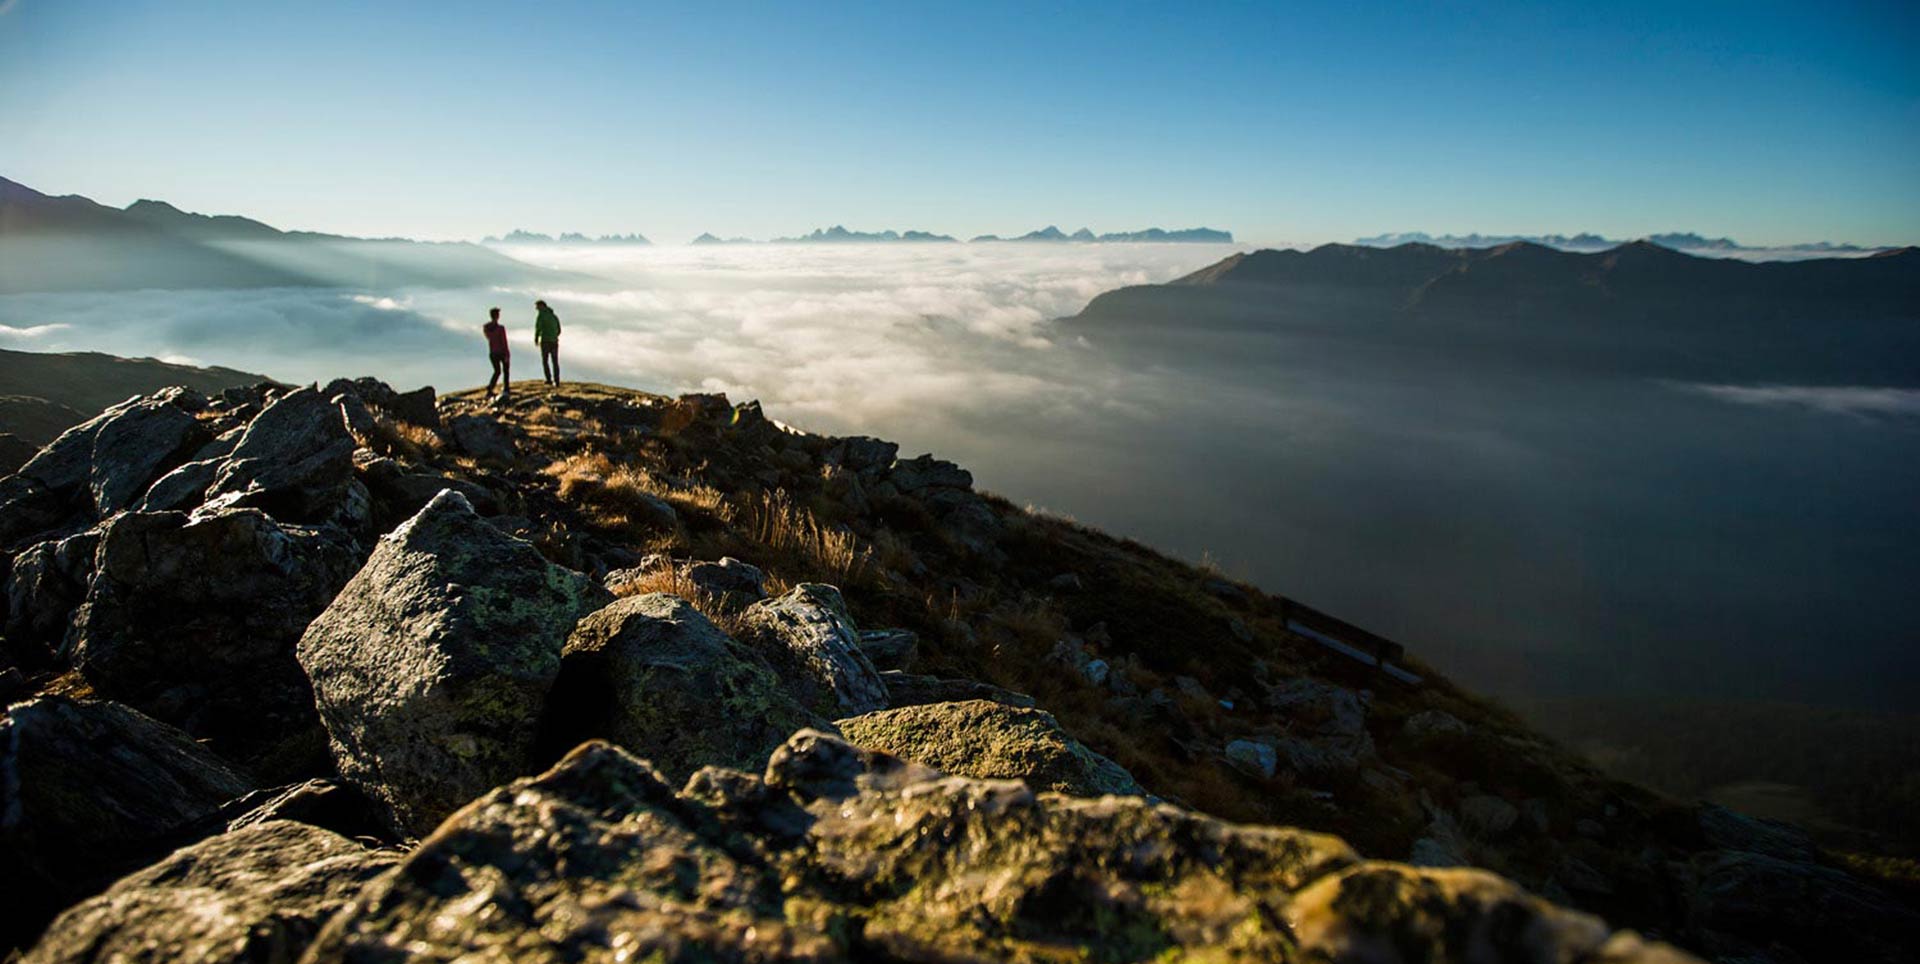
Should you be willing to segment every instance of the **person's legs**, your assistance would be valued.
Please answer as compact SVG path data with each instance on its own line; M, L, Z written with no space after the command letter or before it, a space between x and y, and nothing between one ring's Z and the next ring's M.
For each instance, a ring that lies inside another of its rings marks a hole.
M489 355L492 368L492 373L486 391L486 396L490 397L494 394L495 388L502 374L502 361L498 355Z
M543 342L540 346L543 374L549 384L557 386L560 381L560 372L557 345L557 341Z
M502 380L502 386L500 396L503 400L510 395L510 356L503 356L500 360L500 364Z

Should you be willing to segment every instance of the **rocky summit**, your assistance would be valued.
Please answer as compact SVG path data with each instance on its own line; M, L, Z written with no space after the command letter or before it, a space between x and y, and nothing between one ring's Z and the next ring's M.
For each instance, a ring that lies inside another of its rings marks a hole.
M807 434L716 394L669 398L594 385L526 389L510 402L406 392L364 378L303 387L173 388L127 400L63 432L0 483L6 609L0 668L0 940L30 961L933 961L1724 962L1901 961L1920 943L1920 915L1902 882L1824 851L1798 830L1615 782L1409 656L1356 658L1298 622L1295 602L979 491L964 468L875 439Z

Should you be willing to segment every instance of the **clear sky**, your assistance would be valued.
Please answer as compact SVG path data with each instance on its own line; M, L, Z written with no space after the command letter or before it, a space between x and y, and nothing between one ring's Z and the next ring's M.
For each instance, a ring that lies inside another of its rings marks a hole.
M1875 243L1920 242L1920 3L1896 2L1257 4L649 4L618 2L400 3L161 0L0 0L0 174L53 193L82 193L113 205L158 196L195 211L245 213L278 225L362 234L472 239L512 228L641 233L676 244L702 231L762 237L832 224L969 234L1021 232L1048 223L1099 230L1210 225L1259 242L1343 240L1383 231L1598 232L1620 237L1687 229L1763 244L1825 239Z

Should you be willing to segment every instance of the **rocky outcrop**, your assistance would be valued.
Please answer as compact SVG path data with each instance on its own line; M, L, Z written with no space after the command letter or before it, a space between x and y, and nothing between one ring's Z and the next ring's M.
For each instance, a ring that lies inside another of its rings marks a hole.
M293 654L303 630L352 576L361 558L358 544L337 530L278 523L257 509L225 509L189 517L180 513L125 513L108 522L101 537L91 586L72 620L72 661L95 690L205 739L217 751L269 781L293 779L324 769L327 758L308 682Z
M547 562L534 547L487 524L458 493L443 492L411 519L381 539L368 561L300 638L296 655L307 672L340 775L391 810L396 828L421 835L470 798L532 768L537 721L560 666L563 645L578 618L611 598L584 576Z
M1305 960L1347 962L1463 961L1468 962L1580 962L1584 964L1687 964L1695 959L1666 945L1648 942L1629 932L1611 932L1599 918L1559 908L1488 872L1468 869L1433 869L1365 862L1324 877L1298 892L1288 908L1287 917Z
M884 708L889 704L886 689L870 659L860 650L860 635L837 588L820 584L801 584L781 597L757 603L746 610L742 619L748 628L744 639L757 647L785 676L805 707L825 717L851 716Z
M32 546L15 556L6 583L7 609L3 632L6 656L16 664L34 670L50 665L67 634L72 613L83 599L91 577L100 533L91 530L58 540L51 540Z
M919 637L913 631L902 629L861 630L859 641L860 649L880 671L904 671L910 669L918 654Z
M297 960L323 923L369 881L398 860L395 854L370 850L337 834L301 823L270 821L203 840L115 883L110 889L60 914L24 960L30 964L61 962L192 961L208 964L289 964Z
M32 934L57 910L188 839L229 800L252 789L249 780L180 731L112 702L76 702L56 696L10 706L0 725L0 907L0 940L17 941Z
M1374 742L1366 727L1367 698L1354 690L1318 679L1297 678L1268 689L1266 703L1289 721L1288 733L1273 743L1285 766L1303 773L1338 776L1354 774L1377 754Z
M703 592L748 603L760 601L766 597L764 571L733 557L724 557L716 562L695 562L686 567L686 577L692 584Z
M1091 796L1106 794L1142 795L1146 793L1125 769L1069 736L1050 713L981 700L937 703L880 711L836 722L847 740L860 747L906 759L947 773L974 778L1021 780L1036 790Z
M690 604L679 597L658 593L625 597L583 618L567 641L558 682L553 686L542 743L556 756L588 738L605 738L647 759L673 780L682 780L704 765L757 768L780 742L797 729L829 725L790 697L776 671L754 650L730 638Z
M129 399L66 431L0 483L0 546L13 545L37 533L72 531L133 503L154 479L183 461L210 438L193 413L205 407L206 399L188 389L169 389L149 397Z
M1687 958L1540 901L1489 875L1429 884L1430 877L1398 866L1362 863L1335 838L1292 830L1238 826L1136 798L1081 799L1035 792L1020 783L948 777L805 731L776 751L761 777L717 768L701 771L678 793L645 763L608 744L586 744L545 774L490 793L457 815L332 919L310 950L311 959L382 959L399 956L584 960L832 960L971 961L1052 959L1062 955L1104 961L1148 961L1202 955L1208 960L1679 962Z
M90 466L89 483L96 514L102 518L132 505L154 480L210 440L210 435L183 405L199 408L206 402L195 393L176 391L133 403L102 425L95 438Z
M481 461L504 465L512 464L516 455L516 447L511 432L497 420L489 416L469 414L456 416L446 422L454 444L463 452Z
M319 523L334 518L343 508L354 480L352 457L356 442L344 425L338 407L316 389L307 386L280 396L252 419L230 456L223 462L207 492L208 502L256 507L283 521Z

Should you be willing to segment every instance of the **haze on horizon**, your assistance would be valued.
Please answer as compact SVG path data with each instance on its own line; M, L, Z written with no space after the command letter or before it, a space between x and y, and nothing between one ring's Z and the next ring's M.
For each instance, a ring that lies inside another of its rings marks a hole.
M474 239L515 229L646 235L675 244L702 232L770 238L831 224L955 234L1020 233L1049 223L1102 230L1209 225L1251 243L1342 241L1388 231L1527 233L1593 231L1620 238L1687 229L1761 245L1827 240L1886 246L1920 240L1920 58L1920 13L1909 4L1608 4L1444 5L1413 11L1235 4L1176 9L975 5L948 13L853 4L804 11L740 5L702 11L607 3L411 5L16 0L0 5L0 161L7 176L53 193L79 193L116 206L154 196L203 213L240 213L284 227L376 236Z

